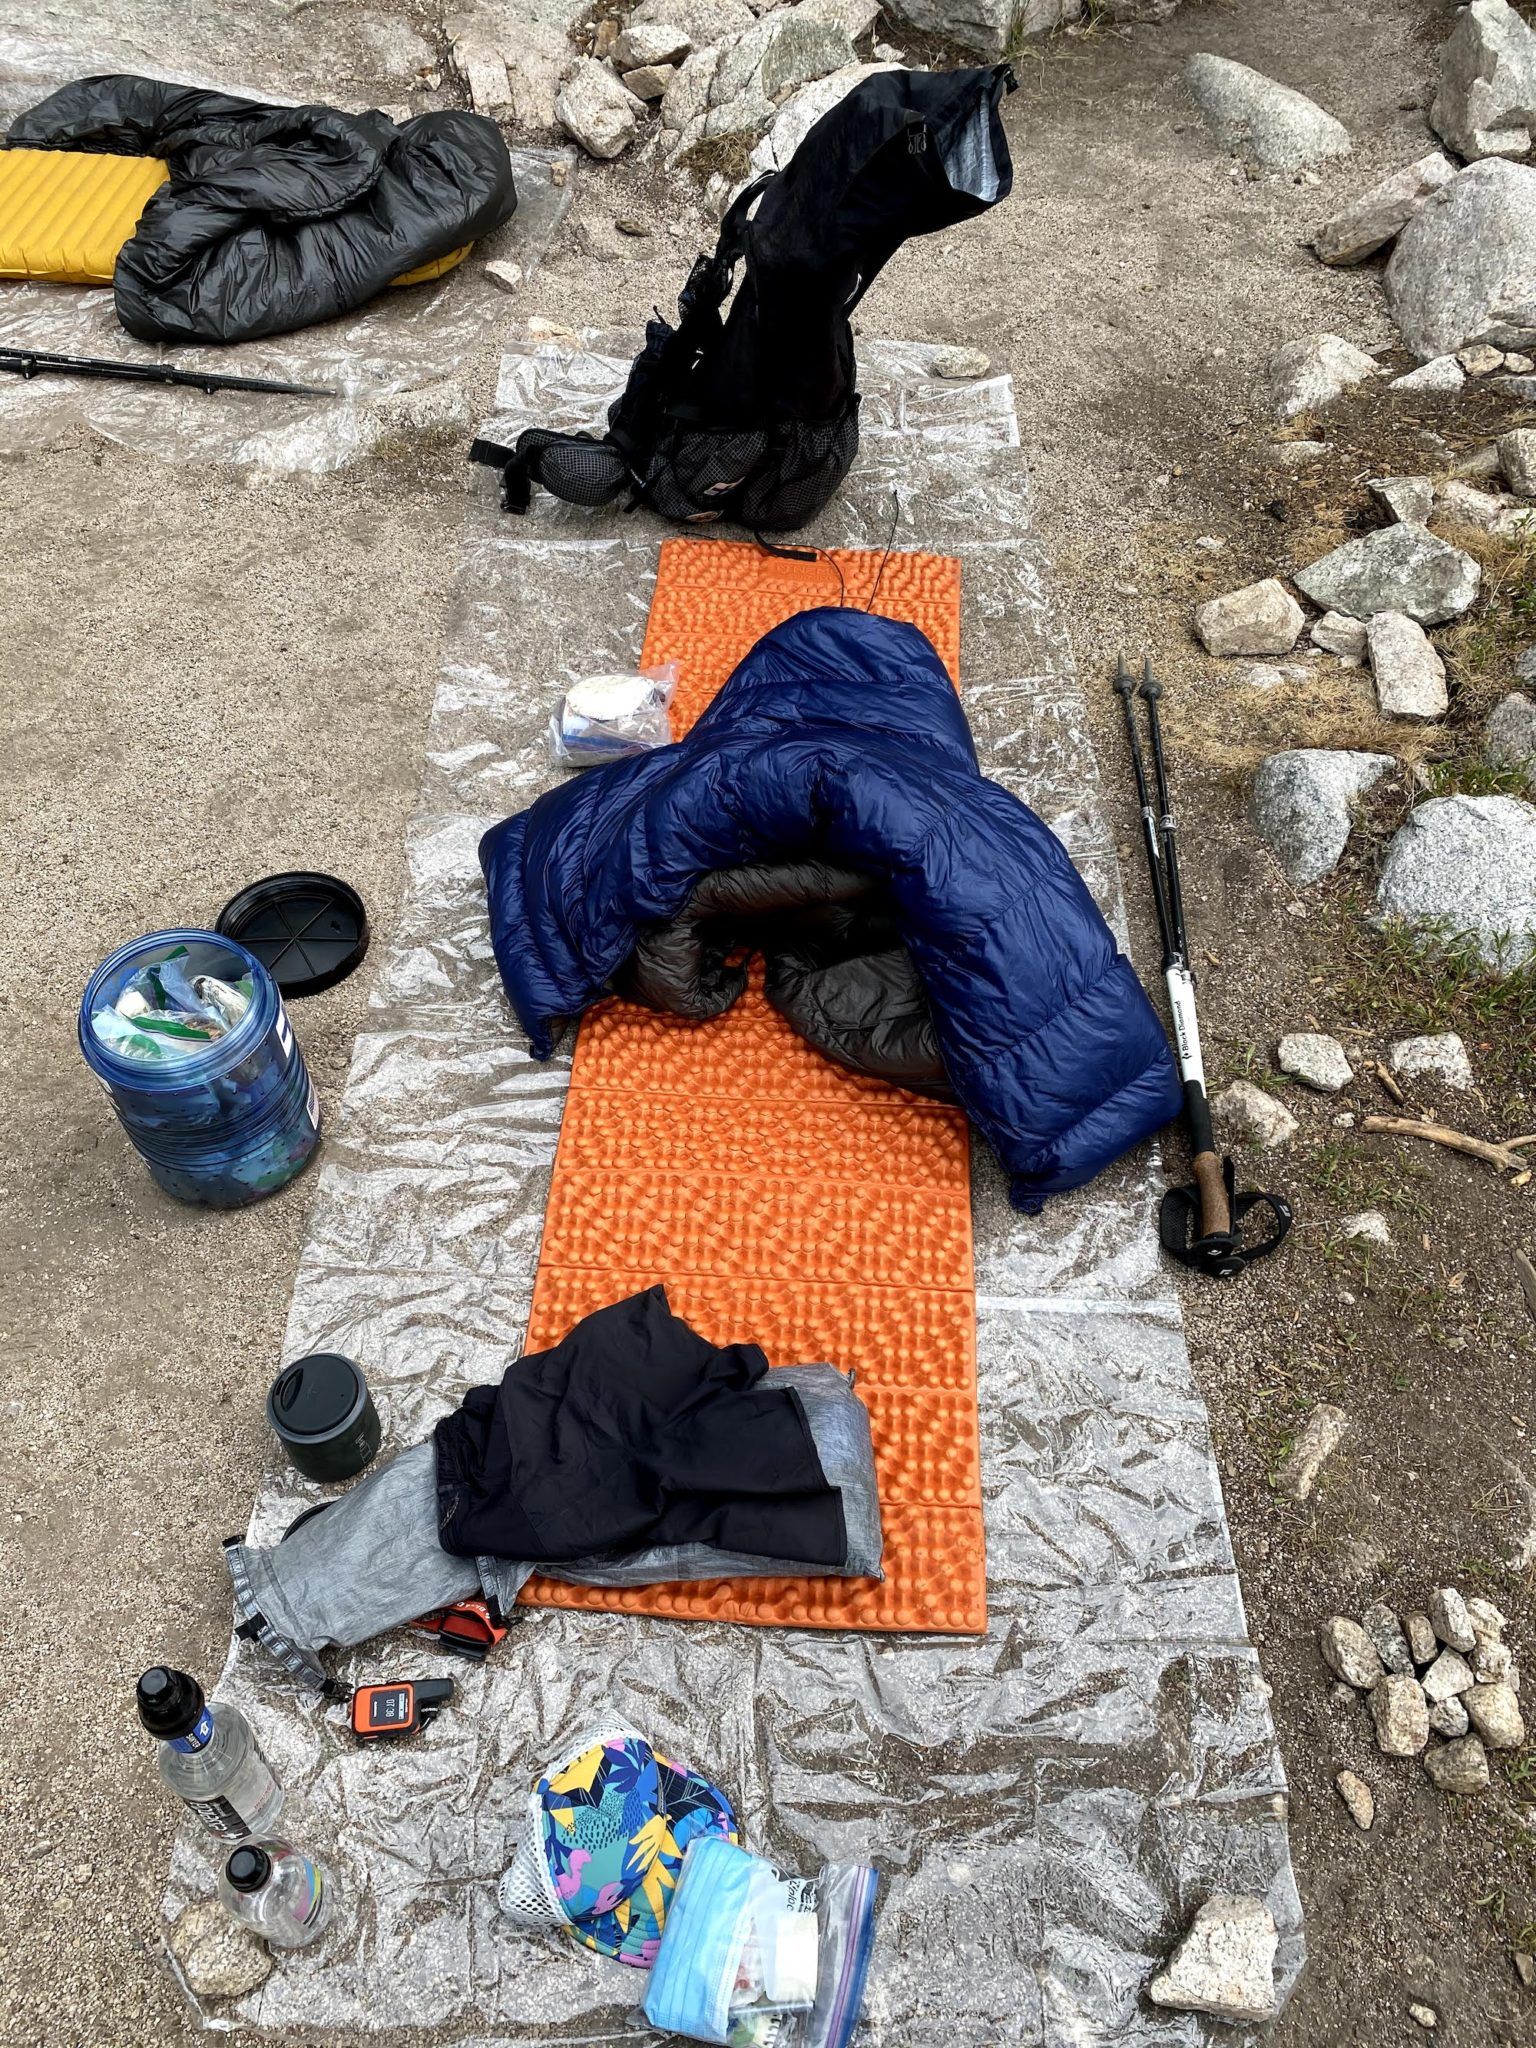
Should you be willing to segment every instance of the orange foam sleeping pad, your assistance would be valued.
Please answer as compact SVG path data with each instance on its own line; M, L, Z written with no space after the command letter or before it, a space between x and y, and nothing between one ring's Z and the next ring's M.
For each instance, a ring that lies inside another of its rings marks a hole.
M746 994L723 1018L693 1025L611 999L593 1008L581 1024L546 1216L527 1339L531 1351L554 1345L587 1312L661 1281L675 1310L713 1342L757 1341L775 1364L823 1361L854 1369L871 1417L885 1536L885 1580L747 1579L605 1591L534 1577L521 1596L529 1604L812 1628L982 1633L986 1627L984 1537L980 1490L968 1125L959 1111L851 1074L812 1051L768 1005L757 974ZM663 544L643 661L680 663L673 730L685 733L758 638L796 612L840 599L837 564L849 602L919 625L958 678L960 565L950 558L896 553L842 551L811 563L784 561L745 543L675 540Z

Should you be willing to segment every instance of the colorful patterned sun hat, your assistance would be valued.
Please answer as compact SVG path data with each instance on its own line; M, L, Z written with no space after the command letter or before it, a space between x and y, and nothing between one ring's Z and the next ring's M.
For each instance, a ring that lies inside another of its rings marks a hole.
M687 1764L662 1757L633 1729L615 1727L582 1736L539 1781L531 1794L517 1850L499 1889L504 1912L527 1925L564 1925L591 1950L646 1969L654 1958L685 1850L693 1840L714 1836L737 1842L736 1818L726 1796Z

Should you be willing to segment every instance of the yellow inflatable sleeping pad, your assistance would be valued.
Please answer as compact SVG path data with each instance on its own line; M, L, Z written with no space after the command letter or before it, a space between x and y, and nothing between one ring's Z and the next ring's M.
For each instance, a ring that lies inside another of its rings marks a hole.
M435 280L451 271L468 256L473 245L465 244L449 252L442 257L428 261L392 279L390 288L395 289Z
M0 150L0 280L26 280L67 284L111 284L119 251L134 233L145 205L169 176L166 162L149 157L20 148ZM427 282L445 275L469 254L468 244L395 277L394 288Z
M165 162L151 158L46 150L12 149L0 151L0 277L77 284L110 284L119 251L133 234L146 203L169 175Z

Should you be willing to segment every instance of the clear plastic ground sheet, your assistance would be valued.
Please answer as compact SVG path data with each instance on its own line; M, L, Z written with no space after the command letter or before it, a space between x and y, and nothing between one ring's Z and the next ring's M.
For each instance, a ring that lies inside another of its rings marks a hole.
M292 1692L258 1651L240 1645L224 1675L289 1788L282 1827L333 1865L342 1927L212 2022L363 2029L439 2025L463 2043L632 2041L640 1979L557 1938L518 1935L498 1920L495 1892L520 1802L540 1764L582 1723L625 1718L714 1777L738 1805L748 1843L792 1867L869 1858L886 1876L864 2035L891 2048L1241 2041L1247 2031L1150 2007L1145 1980L1202 1901L1223 1889L1266 1896L1281 1928L1281 1992L1302 1965L1301 1918L1287 1850L1282 1766L1244 1617L1206 1424L1154 1226L1158 1163L1144 1152L1034 1219L1010 1211L996 1164L978 1143L973 1190L989 1627L984 1639L823 1634L536 1610L481 1669L459 1665L457 1704L408 1748L358 1752L340 1722ZM647 514L590 514L541 498L525 521L499 514L490 473L476 476L401 918L327 1143L284 1354L335 1346L364 1363L393 1448L418 1440L469 1384L499 1376L524 1331L567 1069L528 1061L496 983L475 848L483 828L554 780L542 737L552 702L579 674L636 659L661 535ZM864 351L865 444L848 486L809 538L849 546L894 542L961 557L963 695L987 769L1052 821L1117 925L1120 881L1066 642L1044 595L1008 381L941 383L924 348L873 344ZM591 423L624 372L626 337L509 356L492 430ZM438 1672L447 1662L400 1636L340 1661L349 1680ZM273 1463L252 1521L264 1541L321 1493ZM165 1900L168 1918L212 1887L206 1838L183 1832Z
M519 206L510 220L442 280L390 291L345 317L290 334L228 347L169 348L138 342L118 325L109 288L0 281L0 347L158 363L310 385L337 394L322 398L200 391L63 377L0 375L0 456L62 445L84 427L131 450L166 460L230 463L290 471L330 472L403 438L439 431L463 437L472 405L455 376L506 320L510 301L483 273L487 258L515 262L528 277L546 254L571 202L574 150L519 147L511 152ZM269 78L248 54L255 76L226 77L207 49L183 64L172 40L156 62L92 43L36 40L7 32L0 21L0 129L69 79L127 67L283 103L295 97L293 68L275 62ZM413 80L402 75L395 90L401 100Z

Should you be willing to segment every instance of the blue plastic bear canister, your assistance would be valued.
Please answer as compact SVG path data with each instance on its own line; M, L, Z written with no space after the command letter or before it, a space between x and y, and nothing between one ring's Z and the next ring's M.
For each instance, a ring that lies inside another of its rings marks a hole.
M128 1136L161 1188L183 1202L222 1208L242 1206L279 1189L300 1172L319 1144L319 1105L276 984L261 963L243 947L211 931L176 929L149 935L116 949L92 975L82 1000L78 1028L81 1051L107 1092Z

